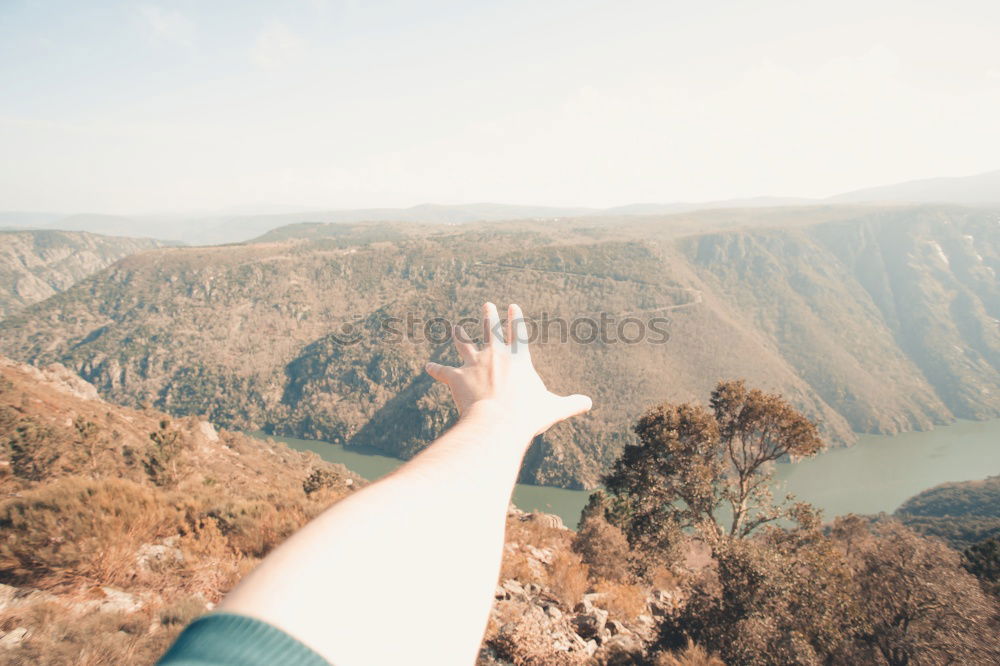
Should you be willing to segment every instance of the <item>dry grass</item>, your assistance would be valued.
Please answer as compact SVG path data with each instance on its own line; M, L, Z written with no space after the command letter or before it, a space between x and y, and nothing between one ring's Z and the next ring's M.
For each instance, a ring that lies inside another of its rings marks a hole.
M549 570L548 581L550 588L565 607L571 608L580 601L589 588L589 569L578 554L568 551L558 551L553 557Z
M648 612L646 591L641 585L613 582L615 581L600 581L594 587L594 591L600 593L600 597L595 599L595 605L603 608L609 612L611 616L626 622L633 621L637 616Z
M655 662L655 666L726 666L722 660L706 651L705 649L689 641L688 645L682 650L678 652L664 652L657 655Z
M674 590L680 586L680 578L672 571L668 567L660 565L654 567L649 571L648 576L651 587L658 590Z
M29 627L29 633L20 645L7 651L3 656L3 663L12 665L81 666L105 666L109 664L151 664L158 658L181 629L180 625L165 626L154 630L150 613L87 612L73 611L61 603L40 602L9 610L0 615L0 629L7 631L17 627Z
M85 399L39 377L38 372L0 360L0 498L0 582L47 593L0 614L0 629L27 628L24 642L0 656L0 662L16 664L151 664L188 621L205 610L207 601L218 601L256 562L302 524L364 482L341 467L324 464L315 455L297 453L280 444L262 442L234 433L215 433L195 418L171 419L159 412L133 410ZM128 596L141 608L129 613L98 611L89 602L106 598L103 585ZM310 477L322 479L319 488L308 494L304 485Z
M31 582L34 587L47 588L83 579L99 584L121 586L134 582L137 575L135 563L136 553L140 546L179 532L180 514L154 490L123 479L95 480L69 477L44 485L0 505L0 529L7 535L0 547L0 576L20 582Z

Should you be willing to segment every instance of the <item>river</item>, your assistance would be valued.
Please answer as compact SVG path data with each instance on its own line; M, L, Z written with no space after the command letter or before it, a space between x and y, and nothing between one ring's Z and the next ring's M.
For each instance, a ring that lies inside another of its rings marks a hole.
M906 499L921 491L944 482L980 479L1000 473L1000 419L981 422L961 421L926 432L912 432L894 436L862 435L853 447L833 450L795 464L778 464L776 472L775 497L790 492L822 509L827 519L848 513L867 513L892 512ZM364 478L375 479L403 464L401 460L369 451L359 450L325 442L273 436L293 449L313 451L325 460L341 463ZM513 502L524 511L542 511L559 515L569 527L576 525L590 492L521 484L514 491Z

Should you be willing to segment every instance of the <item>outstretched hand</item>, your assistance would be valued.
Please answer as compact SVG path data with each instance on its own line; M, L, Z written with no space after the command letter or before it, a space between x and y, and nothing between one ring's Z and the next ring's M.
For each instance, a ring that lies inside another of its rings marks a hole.
M584 395L559 396L548 390L534 368L530 357L528 328L519 305L509 305L506 334L502 336L499 316L495 304L486 303L483 307L485 345L479 350L461 327L453 327L453 338L458 352L464 362L460 369L431 362L427 364L426 370L433 378L448 385L462 418L474 413L481 413L502 421L507 425L521 428L531 436L540 434L556 423L589 410L592 405L591 399Z

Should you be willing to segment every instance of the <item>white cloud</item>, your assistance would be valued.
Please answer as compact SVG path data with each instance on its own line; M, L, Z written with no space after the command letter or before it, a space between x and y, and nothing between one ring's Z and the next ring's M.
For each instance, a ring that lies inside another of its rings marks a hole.
M254 63L265 69L277 69L300 62L305 56L308 49L308 44L303 38L287 26L276 22L261 31L251 52L251 58Z
M176 10L168 10L155 5L142 5L137 8L140 19L155 41L187 48L192 48L195 42L196 26L188 17Z

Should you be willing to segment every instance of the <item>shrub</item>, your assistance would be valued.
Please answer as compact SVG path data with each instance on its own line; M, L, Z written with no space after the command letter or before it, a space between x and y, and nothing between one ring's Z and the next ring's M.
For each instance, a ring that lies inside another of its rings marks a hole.
M175 626L184 627L207 610L205 600L199 597L187 597L171 604L160 610L159 615L160 624L167 626Z
M52 428L29 419L21 419L8 430L6 445L10 453L11 469L16 476L33 481L41 480L50 474L53 463L59 458L59 449L52 444L57 435ZM4 411L13 412L9 407Z
M126 614L109 612L78 612L56 602L38 602L7 610L0 615L0 630L8 631L17 627L31 627L22 644L9 648L3 655L3 663L15 665L44 664L48 666L104 666L108 664L151 664L160 656L181 629L180 625L166 626L155 632L150 632L151 618L143 613Z
M639 615L647 612L646 592L644 588L639 585L606 581L601 581L596 584L594 590L601 595L595 600L595 604L607 610L612 616L628 621L632 621Z
M707 652L704 648L689 641L687 645L683 650L676 652L662 652L658 654L654 663L657 666L726 666L722 660Z
M1000 597L1000 537L994 537L985 540L967 549L963 555L963 567L979 579L984 588L995 596Z
M590 573L594 578L619 582L623 582L630 578L628 563L630 559L630 549L628 541L623 532L617 527L610 524L600 513L587 517L582 523L572 545L573 551L579 554L584 562L590 567Z
M315 468L309 475L303 483L303 490L308 496L320 490L328 488L332 488L342 482L341 477L328 468Z
M578 554L565 551L559 551L554 555L549 568L549 587L557 597L566 607L571 608L579 601L587 590L589 585L588 575L589 571Z
M37 587L81 577L105 584L122 584L135 577L135 555L140 545L177 532L179 525L179 513L169 506L158 492L123 479L92 480L68 476L0 504L0 528L6 535L0 547L0 578L16 580L27 576L35 579L33 585Z
M178 464L179 455L185 446L180 432L170 427L170 422L165 419L160 422L158 430L154 431L149 435L152 445L144 460L144 467L151 480L158 486L169 486L177 483L179 476Z
M247 556L259 558L263 557L308 520L301 503L274 500L235 500L235 499L211 510L208 515L217 521L219 529L234 550Z

